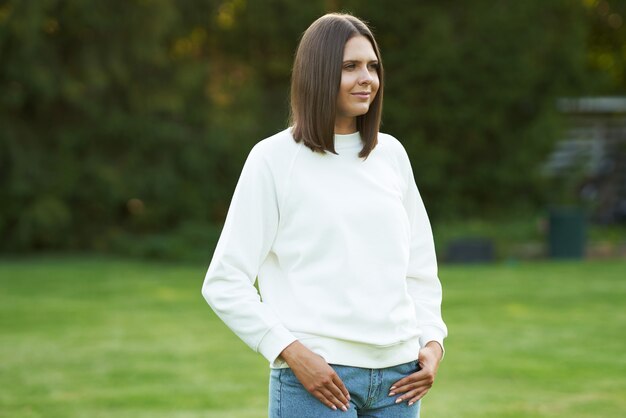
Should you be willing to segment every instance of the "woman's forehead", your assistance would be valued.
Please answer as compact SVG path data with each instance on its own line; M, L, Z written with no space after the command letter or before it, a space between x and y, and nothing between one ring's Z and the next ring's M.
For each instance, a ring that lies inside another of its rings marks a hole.
M346 43L344 49L344 55L343 57L344 61L366 61L377 60L376 54L368 38L364 36L356 36L349 39Z

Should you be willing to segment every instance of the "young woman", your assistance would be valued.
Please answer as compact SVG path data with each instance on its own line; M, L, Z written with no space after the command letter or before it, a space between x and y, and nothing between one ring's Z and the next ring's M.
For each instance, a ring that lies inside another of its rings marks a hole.
M250 152L239 179L220 238L201 289L209 305L236 334L271 363L269 417L293 418L356 417L418 417L420 400L432 386L443 352L443 341L447 334L440 310L442 296L431 229L404 146L392 136L379 132L383 91L383 70L379 49L369 28L360 20L347 14L328 14L315 21L302 36L294 62L291 91L291 127L257 143ZM253 285L258 275L259 294Z

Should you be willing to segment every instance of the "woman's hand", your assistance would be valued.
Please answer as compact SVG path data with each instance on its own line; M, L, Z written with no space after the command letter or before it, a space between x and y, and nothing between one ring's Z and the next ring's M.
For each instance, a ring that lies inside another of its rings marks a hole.
M283 350L280 356L285 360L305 389L321 402L330 408L334 410L340 409L346 412L349 407L350 395L342 381L330 365L320 356L314 353L299 342L295 341Z
M408 405L412 405L426 395L426 394L433 385L435 378L443 353L441 346L436 341L430 341L419 352L419 360L420 370L396 382L391 386L389 396L400 395L396 401L398 403L408 400Z

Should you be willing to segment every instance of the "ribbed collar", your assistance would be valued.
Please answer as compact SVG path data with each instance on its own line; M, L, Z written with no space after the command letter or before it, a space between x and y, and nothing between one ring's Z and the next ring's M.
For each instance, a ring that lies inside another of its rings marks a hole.
M355 147L361 147L363 146L360 133L361 132L357 132L349 134L334 134L334 143L335 149L343 149Z

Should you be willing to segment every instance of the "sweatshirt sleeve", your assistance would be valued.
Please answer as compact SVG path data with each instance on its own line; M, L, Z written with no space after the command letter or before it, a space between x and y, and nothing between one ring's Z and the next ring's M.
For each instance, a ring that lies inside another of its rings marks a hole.
M438 275L437 264L433 236L428 216L416 184L408 155L402 146L402 153L401 157L406 186L403 203L407 213L410 226L410 256L407 274L407 285L410 296L413 300L419 325L421 329L420 344L423 348L430 341L437 341L443 349L443 341L447 334L447 328L441 316L442 288Z
M272 310L262 302L254 284L259 269L270 250L278 228L279 212L275 183L268 163L258 143L249 153L234 192L223 228L203 283L202 294L208 303L222 321L251 348L272 362L278 357L282 350L296 339L280 321Z

